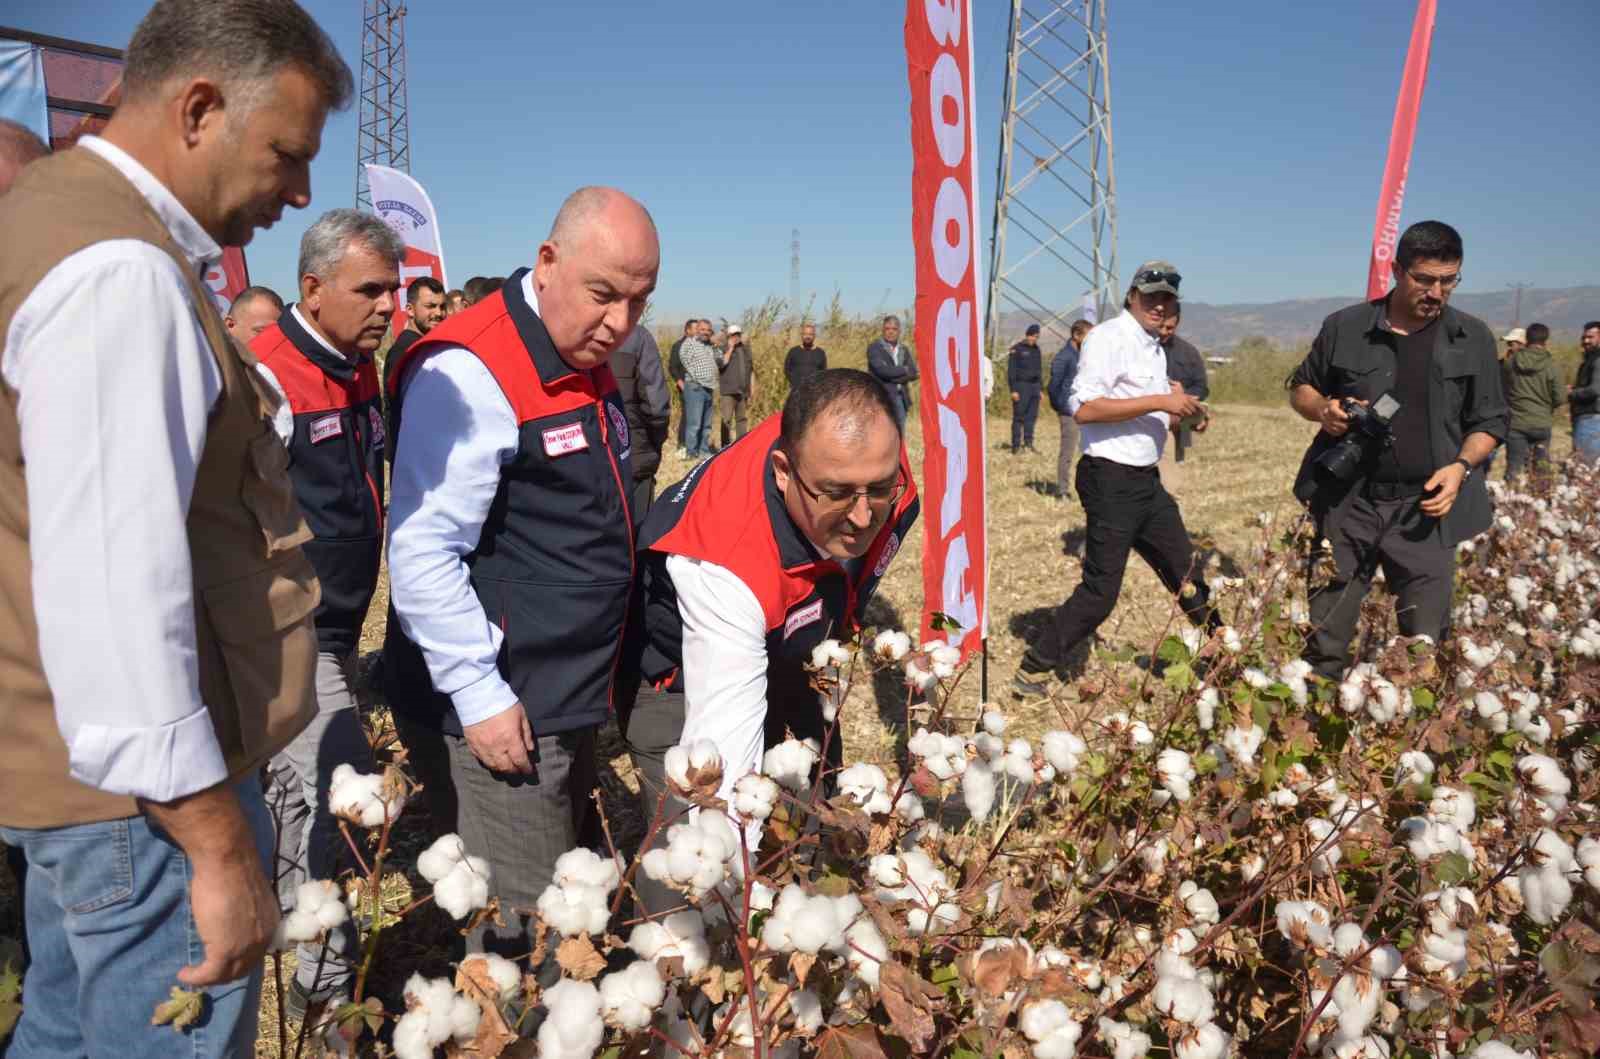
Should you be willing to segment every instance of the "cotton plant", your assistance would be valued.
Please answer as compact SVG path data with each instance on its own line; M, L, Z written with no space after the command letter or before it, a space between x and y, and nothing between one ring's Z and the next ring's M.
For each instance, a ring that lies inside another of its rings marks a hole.
M453 833L441 836L418 857L417 870L431 885L435 903L456 919L466 919L471 913L488 907L492 875L489 864L484 858L468 854L460 836Z
M451 1042L462 1045L470 1043L476 1035L483 1010L476 1002L457 992L449 981L441 978L429 979L414 973L404 984L403 993L407 1009L394 1026L392 1046L397 1059L433 1059L436 1047Z
M553 879L538 899L536 909L545 922L566 938L585 934L598 936L604 933L610 914L608 897L620 884L620 869L615 859L602 857L587 848L577 848L562 854L555 863Z
M281 920L274 939L273 948L279 950L286 949L296 944L316 941L329 931L349 921L350 916L340 888L330 880L310 880L296 887L294 907Z
M373 774L361 773L347 763L340 763L331 774L327 797L329 810L333 815L365 828L379 828L394 822L403 810L407 797L403 782L395 774Z

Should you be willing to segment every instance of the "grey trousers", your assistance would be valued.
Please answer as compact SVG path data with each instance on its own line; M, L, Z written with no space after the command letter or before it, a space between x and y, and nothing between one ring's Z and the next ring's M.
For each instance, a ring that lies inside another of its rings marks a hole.
M597 779L595 728L591 727L537 737L536 777L491 772L476 758L463 736L449 735L396 712L396 725L438 833L458 833L468 853L486 858L492 871L491 893L499 899L506 927L484 924L467 937L467 949L472 952L490 951L511 959L525 958L537 944L531 932L536 902L553 877L555 859L578 844Z
M667 793L664 762L665 751L679 742L685 719L684 695L674 692L659 692L643 686L628 717L624 738L639 781L640 808L647 831L660 811L668 821L685 808L685 804ZM683 895L647 877L640 871L635 874L634 887L638 900L637 915L660 916L685 904ZM665 846L664 828L658 835L656 845Z
M1064 498L1071 495L1074 479L1073 474L1078 453L1080 436L1079 425L1071 414L1059 414L1060 432L1056 485L1058 496Z
M1428 635L1439 643L1448 628L1456 554L1440 537L1436 521L1420 512L1420 497L1375 501L1359 495L1350 498L1336 525L1322 527L1321 532L1332 543L1336 572L1328 582L1310 590L1308 603L1313 630L1306 647L1305 658L1322 677L1338 680L1349 663L1349 645L1355 634L1361 608L1376 570L1382 568L1388 588L1396 597L1396 620L1403 636Z
M354 690L354 650L342 656L326 651L319 652L316 673L317 712L307 728L268 763L265 799L277 829L275 874L281 906L292 909L297 887L308 880L334 880L354 863L327 802L331 774L338 765L348 763L361 772L371 772L374 766L370 747L363 729ZM347 989L352 978L355 936L348 923L330 933L326 948L320 943L300 943L295 981L310 996L320 1001Z

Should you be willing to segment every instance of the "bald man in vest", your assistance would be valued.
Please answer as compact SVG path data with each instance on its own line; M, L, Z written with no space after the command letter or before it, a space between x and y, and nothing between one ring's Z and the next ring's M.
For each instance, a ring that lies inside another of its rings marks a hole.
M24 849L28 864L28 927L32 956L10 1058L236 1056L253 1051L262 957L280 916L267 870L272 829L257 777L261 766L304 727L310 715L317 582L301 547L307 537L270 423L277 403L228 334L201 275L288 208L305 208L325 116L353 95L352 75L323 31L291 0L158 0L128 46L121 102L101 136L29 165L0 203L6 251L0 257L0 597L0 837ZM206 992L202 1020L186 1033L151 1024L152 1009L178 984Z
M576 845L595 781L595 730L610 714L633 568L631 430L607 360L637 325L656 282L660 250L654 223L642 205L613 188L583 188L564 202L532 268L517 271L496 291L438 326L404 352L389 393L395 417L389 553L392 607L384 653L384 682L401 735L441 830L459 832L469 853L487 857L508 927L484 924L467 944L519 958L534 948L528 915L553 874L556 857Z
M764 752L787 736L824 741L828 727L809 667L812 650L826 638L847 639L864 624L866 606L918 516L919 504L900 428L899 407L879 380L854 369L824 369L802 379L781 410L657 498L639 533L639 605L630 635L627 670L642 687L621 720L641 782L646 819L654 819L663 787L665 751L704 738L716 745L725 764L720 796L729 799L734 782L760 767ZM672 909L682 900L641 875L634 883L651 915ZM841 740L837 731L826 742L836 764Z

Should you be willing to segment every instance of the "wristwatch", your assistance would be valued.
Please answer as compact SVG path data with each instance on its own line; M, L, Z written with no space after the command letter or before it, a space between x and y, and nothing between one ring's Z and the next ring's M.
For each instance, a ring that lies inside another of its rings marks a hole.
M1463 458L1458 457L1453 462L1462 466L1465 472L1463 482L1470 477L1474 469L1473 465Z

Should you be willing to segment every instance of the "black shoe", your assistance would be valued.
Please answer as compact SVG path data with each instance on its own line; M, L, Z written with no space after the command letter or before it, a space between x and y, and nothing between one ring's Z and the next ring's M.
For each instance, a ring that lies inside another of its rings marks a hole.
M1010 690L1015 698L1023 699L1048 697L1050 690L1051 673L1031 673L1019 669L1010 681Z

